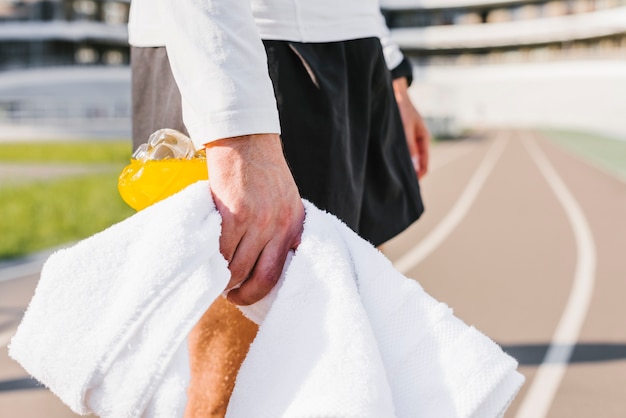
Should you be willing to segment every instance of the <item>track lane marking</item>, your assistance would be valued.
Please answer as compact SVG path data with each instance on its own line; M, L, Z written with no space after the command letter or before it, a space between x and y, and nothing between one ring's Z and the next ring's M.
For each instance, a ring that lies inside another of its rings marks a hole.
M596 253L593 237L588 223L581 208L545 155L536 143L525 136L522 141L531 157L537 166L562 206L573 231L576 243L577 257L574 279L568 300L546 354L517 413L515 418L541 418L546 416L552 403L565 372L584 322L591 300L595 279Z
M406 274L430 254L444 241L463 219L471 207L499 158L502 154L508 143L508 139L496 138L490 148L452 208L430 233L414 247L394 262L395 268L404 274Z
M0 332L0 348L6 347L17 330L13 329L8 331Z

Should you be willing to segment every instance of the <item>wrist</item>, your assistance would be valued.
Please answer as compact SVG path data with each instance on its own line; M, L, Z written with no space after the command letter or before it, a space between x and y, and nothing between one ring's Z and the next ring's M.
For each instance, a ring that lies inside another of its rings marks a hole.
M393 80L392 84L396 102L400 105L404 104L410 101L408 93L408 81L404 78L398 78Z
M205 144L206 156L210 174L212 171L229 172L240 170L245 170L245 165L256 164L276 164L284 160L282 149L282 143L278 134L253 134L215 140L209 143Z
M403 59L395 68L391 70L392 77L394 81L400 79L405 79L406 83L407 83L407 87L411 85L413 80L413 69L412 65L409 60L404 56Z

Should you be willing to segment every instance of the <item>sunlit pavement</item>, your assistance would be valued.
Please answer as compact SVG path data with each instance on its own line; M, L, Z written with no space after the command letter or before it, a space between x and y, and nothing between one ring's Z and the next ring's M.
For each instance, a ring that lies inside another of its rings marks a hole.
M427 210L422 219L404 233L385 245L384 250L399 270L419 281L430 294L453 307L457 316L487 334L520 361L520 368L527 380L506 417L626 418L626 304L623 299L626 292L626 220L626 183L561 149L536 133L501 130L479 138L437 143L432 150L431 170L422 183ZM52 395L36 385L6 354L6 346L36 285L36 261L30 269L13 269L14 275L0 274L0 417L43 417L58 418L75 416Z

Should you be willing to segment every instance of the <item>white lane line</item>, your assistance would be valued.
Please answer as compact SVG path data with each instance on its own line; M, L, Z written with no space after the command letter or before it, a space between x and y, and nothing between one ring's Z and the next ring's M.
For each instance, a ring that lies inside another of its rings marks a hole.
M579 205L548 160L535 142L525 138L523 142L531 156L561 204L572 227L576 242L577 258L574 280L566 306L563 312L548 350L517 413L515 418L541 418L546 416L565 372L587 313L592 296L595 278L596 254L595 246L592 234L583 212Z
M397 270L405 274L417 265L438 247L457 226L462 220L468 212L485 182L508 143L508 139L496 138L462 193L452 208L441 222L422 240L414 247L397 260L394 265Z

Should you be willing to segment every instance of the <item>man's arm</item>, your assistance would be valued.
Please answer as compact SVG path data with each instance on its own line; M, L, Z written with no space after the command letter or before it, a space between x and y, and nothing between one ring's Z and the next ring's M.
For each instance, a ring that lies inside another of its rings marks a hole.
M407 91L412 79L412 69L410 63L403 55L399 47L392 39L384 17L381 12L379 19L380 40L386 63L394 78L393 83L394 94L399 108L407 143L418 179L425 175L428 170L428 164L430 135L423 119L413 104Z
M408 93L408 83L406 77L401 77L393 80L393 87L396 100L398 105L409 150L417 176L421 178L428 172L430 135L423 119L412 103Z
M210 183L216 206L222 217L221 252L228 262L232 276L228 288L239 287L228 294L229 299L238 304L250 304L259 300L269 292L280 276L288 251L298 245L302 229L304 211L298 191L283 155L278 114L263 45L258 35L248 0L158 0L159 12L163 19L167 51L174 77L181 92L184 122L195 145L206 147Z

